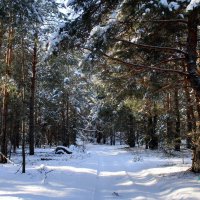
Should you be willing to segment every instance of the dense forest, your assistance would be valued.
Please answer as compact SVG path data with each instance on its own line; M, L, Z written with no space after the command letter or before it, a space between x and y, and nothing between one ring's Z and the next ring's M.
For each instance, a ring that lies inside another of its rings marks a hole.
M11 153L22 147L23 169L25 173L25 154L35 155L35 147L59 145L68 146L77 143L77 140L88 141L94 143L115 145L116 143L127 144L131 147L140 146L154 150L158 149L180 151L182 146L193 150L191 171L200 172L200 0L194 0L107 0L70 0L66 1L42 0L0 0L0 62L1 88L0 105L1 109L0 158L0 163L7 163L7 159Z

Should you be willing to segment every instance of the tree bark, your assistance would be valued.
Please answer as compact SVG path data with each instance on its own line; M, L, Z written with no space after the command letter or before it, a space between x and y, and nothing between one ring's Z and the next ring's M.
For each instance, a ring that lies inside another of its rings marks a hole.
M185 89L186 105L186 111L187 123L187 127L186 131L187 129L186 142L186 147L190 149L192 146L192 133L195 128L194 126L193 128L194 124L193 122L195 118L194 116L194 112L192 102L190 95L188 84L186 79L185 81Z
M172 101L171 92L168 92L166 97L166 101L167 117L166 123L167 127L167 144L171 146L173 142L175 133L174 132L174 121L172 111Z
M63 107L61 112L62 118L62 142L63 146L69 146L69 102L68 95L69 94L63 96Z
M180 151L181 138L180 137L180 118L179 103L178 90L179 89L175 88L174 96L175 110L176 121L175 136L175 141L174 139L175 144L174 148L176 151Z
M198 9L196 9L192 11L188 14L188 28L187 47L187 53L186 58L187 66L187 70L189 74L189 80L191 84L191 85L196 91L199 97L200 95L200 75L197 69L197 41L198 43L197 34L198 30L197 27L199 22L198 21Z
M199 95L195 95L196 99L196 109L198 114L197 125L198 131L200 131L200 100L198 96Z
M37 34L35 34L34 43L33 53L32 68L31 86L30 96L29 111L29 153L30 155L34 155L34 151L35 135L35 90L36 78L36 74L37 56L37 42L38 38Z
M197 27L199 23L198 14L198 8L195 9L189 12L188 17L188 22L187 26L188 28L187 47L187 54L186 58L187 66L187 70L189 74L189 80L191 84L191 85L195 90L198 96L200 97L200 76L197 69L197 48L198 36L197 38L198 29ZM192 171L196 172L200 172L200 135L195 134L195 137L193 137L193 154Z
M129 114L128 118L129 124L128 123L129 128L128 133L127 142L130 147L135 147L135 137L134 122L134 116L133 118L132 114Z
M3 100L2 115L2 121L1 140L1 151L0 162L2 163L6 163L7 161L6 156L7 158L7 140L8 135L7 124L8 112L9 94L8 87L8 83L7 83L10 76L10 73L12 61L13 42L14 29L13 31L11 24L8 31L8 43L7 47L6 56L5 62L6 62L5 76L5 80L3 96Z
M67 93L67 97L66 108L66 145L69 146L69 116L70 118L69 113L70 109L69 108L69 93Z
M158 149L158 137L156 135L155 130L157 122L157 116L155 115L153 116L149 116L148 119L148 131L149 141L148 143L149 149L153 150Z
M15 109L14 112L15 112L13 121L13 125L12 136L11 140L13 147L13 152L17 153L16 152L16 149L19 148L20 132L20 126L21 118L18 117L21 116L21 110L19 110L19 104L17 104L14 109Z
M22 140L22 173L25 173L26 171L26 163L25 146L25 70L24 72L25 68L25 63L24 46L24 39L22 36L21 48L22 46L22 64L21 68L22 78L22 117L21 124Z
M2 116L2 126L1 143L1 152L2 154L0 156L0 163L7 163L7 158L6 160L7 154L7 125L8 109L8 102L9 94L7 90L7 86L5 82L4 91L3 101Z

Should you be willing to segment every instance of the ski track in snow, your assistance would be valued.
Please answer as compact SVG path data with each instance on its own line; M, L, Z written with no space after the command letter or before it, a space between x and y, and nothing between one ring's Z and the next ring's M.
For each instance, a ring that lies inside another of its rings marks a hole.
M89 145L87 154L66 158L65 155L56 157L58 160L41 161L37 156L27 158L31 160L31 165L27 165L27 174L15 173L20 166L11 164L5 165L0 165L0 200L89 200L166 200L170 199L175 200L195 200L200 199L200 176L192 174L186 171L189 167L191 162L190 159L185 159L186 164L182 164L182 158L163 158L160 153L147 151L139 149L129 151L119 146Z
M124 163L123 165L124 160L121 157L120 153L115 154L115 151L108 151L108 149L107 148L103 148L100 152L96 152L98 159L99 166L98 166L96 183L95 186L95 190L94 195L92 200L96 200L97 199L101 200L106 199L110 199L117 198L121 199L123 198L120 193L119 195L117 184L118 185L122 179L123 182L125 180L132 185L133 182L130 176L126 170Z

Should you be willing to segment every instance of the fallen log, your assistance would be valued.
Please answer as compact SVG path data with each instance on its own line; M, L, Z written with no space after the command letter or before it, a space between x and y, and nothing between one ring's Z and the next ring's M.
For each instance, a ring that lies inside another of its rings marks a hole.
M46 161L50 160L54 160L50 158L41 158L42 161L46 160Z
M56 146L55 153L56 154L66 154L64 153L68 154L72 154L73 153L66 148L67 147L62 146L58 146L57 148Z

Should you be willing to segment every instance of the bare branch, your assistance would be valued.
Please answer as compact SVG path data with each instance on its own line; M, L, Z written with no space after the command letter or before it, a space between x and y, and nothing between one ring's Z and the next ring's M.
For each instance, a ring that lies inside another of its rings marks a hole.
M108 55L102 52L99 53L104 56L105 57L106 57L111 60L116 61L119 63L120 63L128 67L136 67L140 70L142 68L144 68L144 65L135 64L127 62L122 60Z

